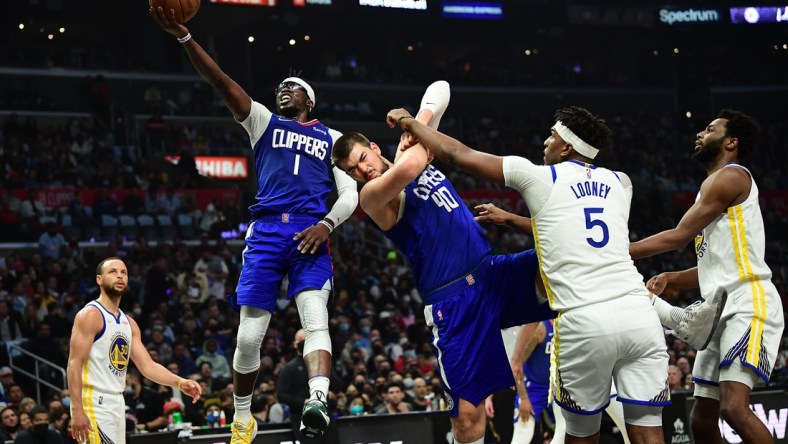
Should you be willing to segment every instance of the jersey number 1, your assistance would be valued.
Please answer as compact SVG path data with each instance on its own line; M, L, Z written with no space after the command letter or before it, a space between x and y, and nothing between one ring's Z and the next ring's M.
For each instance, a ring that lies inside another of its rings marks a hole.
M609 230L607 225L600 219L592 219L592 215L603 213L604 208L584 208L586 229L591 230L597 227L602 230L602 239L598 241L591 237L586 238L587 242L594 248L602 248L609 242Z
M300 160L300 154L296 154L295 158L293 174L296 175L298 175Z

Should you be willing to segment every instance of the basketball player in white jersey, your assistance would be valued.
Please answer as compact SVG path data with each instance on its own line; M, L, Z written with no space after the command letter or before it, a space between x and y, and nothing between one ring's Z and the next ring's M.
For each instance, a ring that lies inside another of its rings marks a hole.
M611 381L615 380L619 400L623 403L628 434L632 443L663 443L661 407L670 403L666 380L668 360L660 321L649 299L649 294L629 255L628 220L632 191L631 179L624 174L593 166L593 160L599 150L608 147L611 132L602 119L579 107L559 109L545 144L544 165L536 165L524 158L514 156L500 157L475 150L416 121L404 109L392 110L386 118L412 134L438 158L478 177L517 189L528 206L542 275L550 307L560 313L555 322L555 347L556 373L553 393L554 401L562 407L567 424L567 444L598 442L601 414L610 400Z
M720 287L727 291L728 302L719 320L720 326L706 349L698 353L693 370L696 401L691 414L691 425L696 441L706 443L722 443L718 422L720 414L746 443L766 443L774 440L768 429L749 408L749 396L754 385L760 379L767 383L776 358L784 326L783 308L780 296L771 280L772 274L764 259L765 251L764 225L758 202L758 189L749 170L739 164L756 148L759 132L758 125L752 118L738 111L724 110L706 128L697 134L694 157L706 166L708 176L702 184L695 202L675 227L632 244L630 251L635 259L682 248L694 239L698 266L687 270L663 273L650 279L646 286L659 295L666 287L685 288L700 288L701 296L708 296ZM662 302L655 305L658 310L670 310Z
M96 280L101 292L98 299L91 301L76 315L70 341L70 349L67 373L69 392L71 401L72 433L78 443L104 444L125 442L126 436L125 408L123 393L130 358L143 375L156 383L179 389L197 401L201 394L201 387L196 381L181 378L152 360L142 343L140 330L136 322L119 309L121 297L127 288L128 278L127 267L121 259L114 257L101 261L98 266Z

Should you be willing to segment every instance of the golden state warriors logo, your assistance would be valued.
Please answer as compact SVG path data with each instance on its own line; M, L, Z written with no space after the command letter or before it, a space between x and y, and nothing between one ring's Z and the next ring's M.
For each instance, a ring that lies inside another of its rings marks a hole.
M706 249L704 244L705 236L702 230L698 235L696 235L694 244L695 248L696 255L698 259L702 258L704 254Z
M129 342L127 338L122 333L118 333L113 338L110 344L109 351L109 369L117 376L124 376L128 366L130 349Z

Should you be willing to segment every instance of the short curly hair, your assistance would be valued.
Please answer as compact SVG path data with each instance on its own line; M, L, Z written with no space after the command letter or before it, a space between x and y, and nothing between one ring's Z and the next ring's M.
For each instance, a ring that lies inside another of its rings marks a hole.
M754 151L758 144L761 131L759 126L753 118L739 111L728 109L723 109L718 113L718 118L727 120L726 126L726 135L738 139L738 155L739 159L746 159Z
M554 118L568 128L581 139L595 148L601 151L609 147L612 135L612 131L608 126L605 120L582 107L576 106L570 106L556 111Z

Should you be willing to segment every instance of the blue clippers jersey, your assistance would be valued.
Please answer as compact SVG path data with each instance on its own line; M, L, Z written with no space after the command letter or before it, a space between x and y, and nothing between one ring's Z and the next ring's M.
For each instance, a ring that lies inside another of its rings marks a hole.
M444 174L429 164L418 178L405 187L405 208L401 219L391 229L384 233L409 258L419 292L426 294L462 276L473 269L491 251L483 231Z
M331 176L331 151L334 141L329 128L316 120L303 124L292 119L273 114L265 131L253 147L258 183L258 192L256 196L256 203L248 207L253 218L265 215L284 213L302 214L322 217L327 213L326 200L333 187Z
M551 321L541 321L546 329L546 335L542 342L538 344L528 359L524 364L523 369L526 380L541 384L548 385L550 376L550 357L552 349L552 341L554 333L553 325Z

